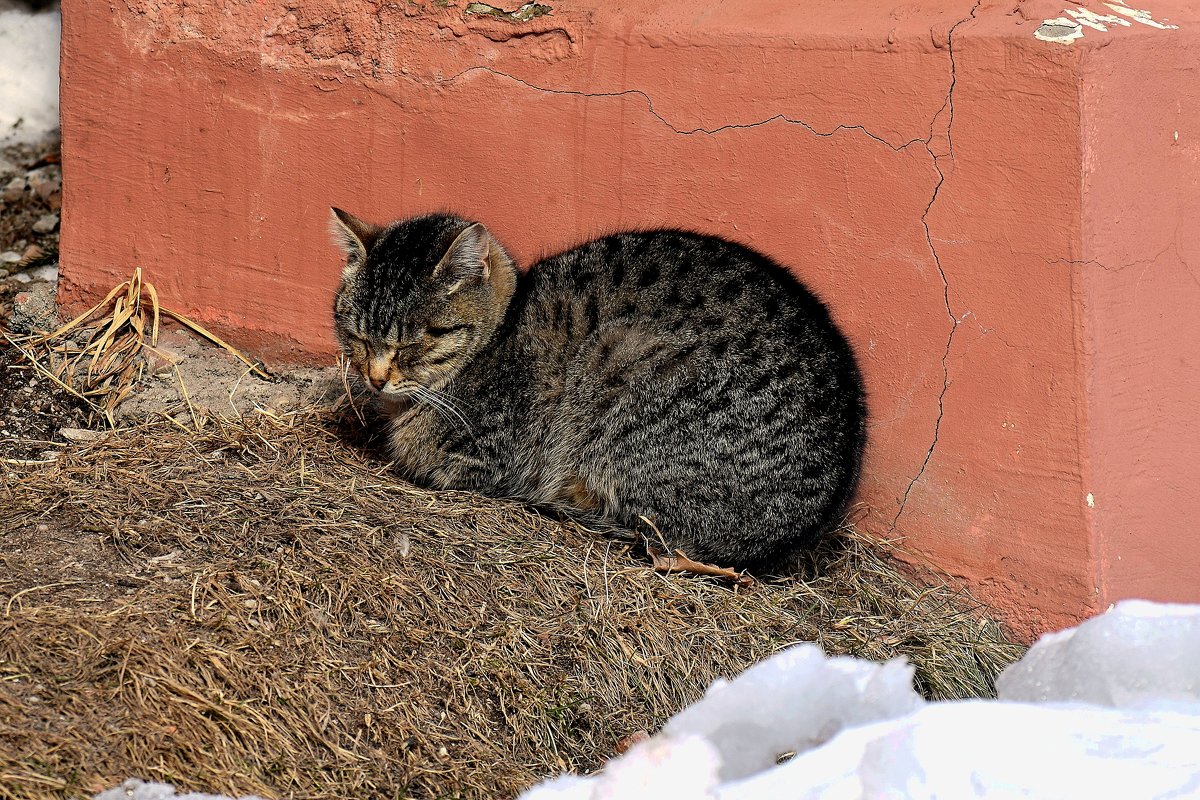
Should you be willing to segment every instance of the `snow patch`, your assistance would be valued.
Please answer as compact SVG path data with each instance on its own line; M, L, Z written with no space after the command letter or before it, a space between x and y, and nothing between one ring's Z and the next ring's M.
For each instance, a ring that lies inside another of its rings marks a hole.
M843 729L912 713L925 702L912 688L914 669L900 658L881 665L853 658L827 658L817 645L807 644L792 648L749 668L733 682L717 680L701 700L679 713L664 726L663 735L679 739L698 735L713 744L722 762L718 773L722 782L740 779L774 766L782 754L806 752L828 741Z
M1160 604L1134 600L1121 602L1101 616L1086 621L1075 628L1043 636L1019 662L1007 668L997 681L998 699L1025 703L1078 702L1118 709L1157 707L1190 708L1192 713L1200 713L1200 606Z
M0 11L0 146L38 141L59 127L59 86L58 82L60 25L60 16L57 11L32 14L18 10Z
M1074 629L1046 636L1000 678L1000 699L926 704L912 692L912 669L897 660L883 665L843 658L826 659L812 644L789 649L755 666L731 682L717 682L702 699L667 722L661 733L614 760L597 777L564 776L531 789L520 800L772 800L965 797L1110 797L1119 785L1122 796L1143 798L1200 797L1200 672L1200 607L1127 601ZM797 755L775 767L775 759L785 747Z

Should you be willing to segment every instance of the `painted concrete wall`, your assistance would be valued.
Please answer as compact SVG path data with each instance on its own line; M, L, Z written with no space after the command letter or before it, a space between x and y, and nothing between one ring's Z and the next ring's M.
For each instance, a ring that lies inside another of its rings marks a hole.
M1200 595L1200 502L1200 254L1200 37L1182 37L1176 46L1140 46L1135 38L1113 36L1111 45L1087 52L1082 68L1082 124L1084 148L1081 306L1084 313L1085 361L1091 510L1105 604L1129 596L1157 599Z
M1025 634L1068 623L1129 593L1200 601L1199 546L1189 525L1200 513L1196 397L1198 228L1200 111L1194 74L1200 9L1181 0L1158 4L1149 24L1098 3L1094 13L1130 20L1129 26L1069 16L1052 0L1000 4L973 0L719 3L714 0L579 0L524 24L465 14L462 2L130 0L105 4L64 0L63 107L65 185L62 300L81 305L142 265L168 302L275 359L326 359L333 351L329 308L339 262L324 233L330 204L379 220L447 207L482 220L524 261L615 228L680 225L740 239L777 257L824 296L859 351L871 397L871 443L862 492L865 531L893 538L968 582Z

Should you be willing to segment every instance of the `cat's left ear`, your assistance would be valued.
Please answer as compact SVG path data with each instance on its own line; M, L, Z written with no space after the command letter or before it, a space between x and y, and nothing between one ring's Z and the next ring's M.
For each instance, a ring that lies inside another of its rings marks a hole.
M383 231L383 227L362 220L338 208L331 208L331 233L335 243L347 256L347 269L351 268L365 261L368 252Z
M452 294L463 286L476 281L480 282L487 281L494 270L512 264L504 250L481 223L474 223L458 235L434 270L435 276L444 278L451 283L448 293Z

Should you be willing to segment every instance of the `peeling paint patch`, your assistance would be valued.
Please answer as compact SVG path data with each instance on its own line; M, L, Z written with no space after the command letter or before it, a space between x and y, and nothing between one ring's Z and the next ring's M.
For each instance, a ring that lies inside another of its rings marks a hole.
M1095 508L1095 499L1093 493L1089 492L1086 496L1086 501L1088 508Z
M480 2L472 2L467 5L463 13L467 15L477 15L482 14L514 22L527 22L537 17L548 14L552 11L552 7L532 2L526 3L514 11L507 11L489 4Z
M1039 40L1050 42L1055 42L1069 45L1075 40L1083 37L1083 29L1081 24L1064 17L1045 20L1039 28L1035 30L1034 35Z
M1096 14L1086 9L1066 9L1065 13L1078 21L1081 25L1101 31L1107 31L1107 25L1113 24L1128 27L1132 24L1125 18L1109 14L1105 15Z
M1143 24L1160 29L1178 29L1177 25L1170 24L1159 22L1153 19L1152 14L1146 10L1133 9L1121 4L1105 3L1105 5L1117 13Z
M1178 29L1177 25L1156 21L1148 10L1130 8L1119 0L1117 3L1102 3L1115 14L1099 14L1084 8L1069 8L1063 10L1066 16L1052 19L1047 19L1035 30L1034 35L1039 40L1069 45L1084 36L1084 27L1103 32L1108 32L1109 26L1130 27L1135 22L1163 30Z

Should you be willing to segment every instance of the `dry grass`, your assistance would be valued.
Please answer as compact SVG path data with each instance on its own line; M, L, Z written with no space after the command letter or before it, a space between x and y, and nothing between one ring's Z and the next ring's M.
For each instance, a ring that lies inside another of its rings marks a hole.
M268 377L265 368L183 314L161 306L154 285L144 278L140 268L136 268L129 279L117 285L97 304L54 331L28 336L14 336L0 328L0 335L25 358L30 365L60 388L85 402L92 411L114 428L113 411L132 391L143 375L147 361L156 354L161 320L164 315L231 353L262 377ZM188 390L179 377L181 390L186 398Z
M328 415L259 416L234 422L210 420L194 432L165 421L113 432L104 440L68 449L52 464L7 477L0 494L0 798L72 797L136 775L189 788L304 798L510 796L549 773L597 770L621 738L640 729L653 730L708 685L795 641L818 641L828 652L884 659L904 654L916 665L919 688L930 698L987 695L996 673L1020 653L965 597L945 587L924 588L903 575L881 550L848 533L813 556L815 577L732 586L715 579L656 574L617 545L508 503L417 489L394 480L368 450L346 444L346 422Z

